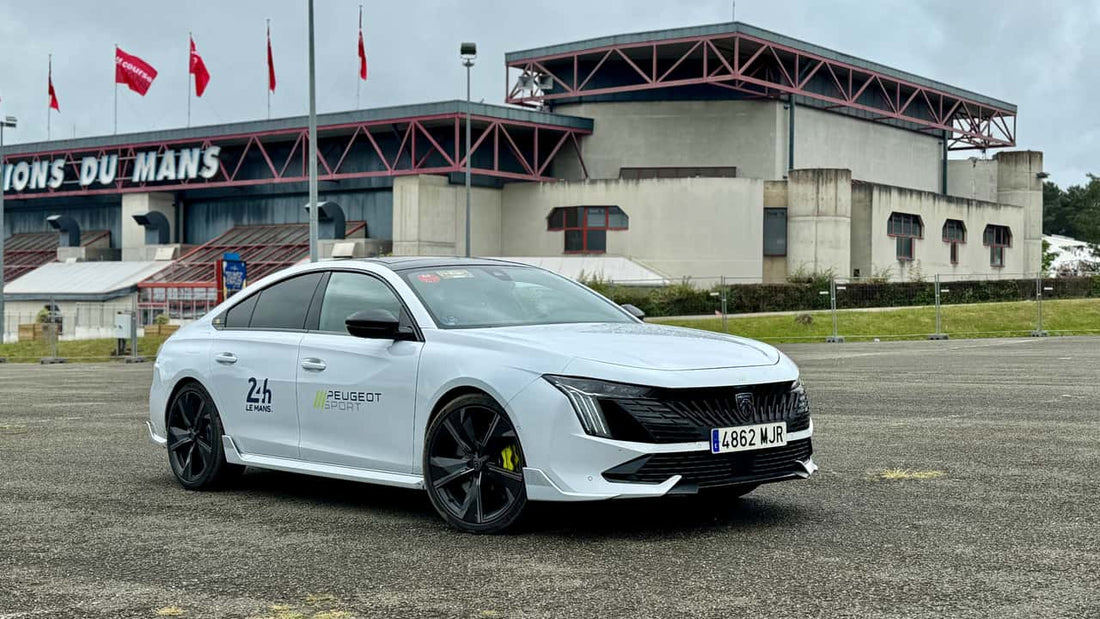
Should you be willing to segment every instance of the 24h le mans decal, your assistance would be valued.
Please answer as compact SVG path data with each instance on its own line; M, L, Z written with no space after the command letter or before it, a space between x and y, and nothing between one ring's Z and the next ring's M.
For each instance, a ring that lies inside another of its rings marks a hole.
M261 384L260 379L250 377L248 380L249 388L246 398L245 412L263 412L268 413L272 412L272 405L273 395L268 386L268 378L263 378Z

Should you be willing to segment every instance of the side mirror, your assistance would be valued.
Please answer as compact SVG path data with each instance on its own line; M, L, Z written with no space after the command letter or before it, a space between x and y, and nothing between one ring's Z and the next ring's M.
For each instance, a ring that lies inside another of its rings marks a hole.
M645 312L636 306L628 303L629 304L622 304L621 307L634 317L640 320L645 320Z
M356 337L375 339L398 339L399 327L400 323L398 318L389 311L384 309L372 309L356 312L346 318L345 323L348 333Z

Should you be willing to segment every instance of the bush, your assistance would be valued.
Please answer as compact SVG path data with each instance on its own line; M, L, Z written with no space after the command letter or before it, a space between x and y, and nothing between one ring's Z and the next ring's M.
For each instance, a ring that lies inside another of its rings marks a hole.
M583 283L617 303L629 303L639 307L650 317L712 314L721 308L721 285L708 289L694 287L687 278L680 283L662 287L645 287L623 286L600 280L588 280ZM727 312L732 314L777 311L794 311L799 312L830 309L829 296L821 292L829 290L829 279L808 278L800 283L772 284L734 284L725 286ZM891 283L877 280L843 284L844 290L838 291L838 309L932 305L935 301L935 287L933 282L901 282ZM1030 300L1035 298L1035 279L1014 280L982 280L943 282L942 304L957 304ZM1055 289L1044 293L1044 298L1073 298L1100 297L1100 276L1047 279L1044 284Z

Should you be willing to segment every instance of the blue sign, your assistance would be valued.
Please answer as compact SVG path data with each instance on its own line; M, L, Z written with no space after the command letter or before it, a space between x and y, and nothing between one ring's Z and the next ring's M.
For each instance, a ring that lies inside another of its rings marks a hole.
M236 254L232 254L235 259L229 259L230 254L226 254L226 258L222 262L222 283L224 294L224 298L228 298L245 287L247 280L247 272L246 263L238 258Z

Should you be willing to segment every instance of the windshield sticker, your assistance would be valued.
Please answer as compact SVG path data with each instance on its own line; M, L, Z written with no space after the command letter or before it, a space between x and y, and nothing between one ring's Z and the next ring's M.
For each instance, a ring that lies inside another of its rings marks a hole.
M416 276L420 282L432 284L440 282L440 277L438 275L431 273L423 273Z
M436 272L438 276L444 279L456 279L471 278L474 276L467 270L453 269L455 270L441 270Z

